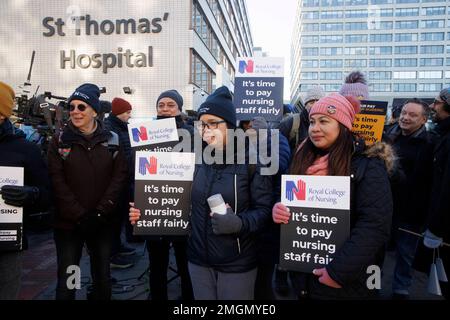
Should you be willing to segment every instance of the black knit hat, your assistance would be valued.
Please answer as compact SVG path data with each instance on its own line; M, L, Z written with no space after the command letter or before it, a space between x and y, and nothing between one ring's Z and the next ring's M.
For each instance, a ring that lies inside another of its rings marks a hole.
M216 89L200 106L198 112L198 116L199 120L203 114L209 114L217 116L225 120L234 128L236 127L236 111L234 106L232 102L232 96L229 90L225 85Z
M85 83L77 88L74 93L70 96L68 100L68 105L73 100L79 100L83 101L93 108L97 113L100 113L100 99L99 101L100 94L100 90L98 86L94 84L89 83Z
M182 97L178 92L177 90L171 89L173 90L168 90L161 93L158 98L157 101L156 105L158 106L159 101L163 98L169 98L175 101L180 111L182 111L183 102L183 98Z

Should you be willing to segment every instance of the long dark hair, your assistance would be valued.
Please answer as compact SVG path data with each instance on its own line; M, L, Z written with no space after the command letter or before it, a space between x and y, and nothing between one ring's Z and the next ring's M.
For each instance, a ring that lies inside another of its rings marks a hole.
M354 136L349 129L343 125L339 123L339 134L336 141L334 143L330 148L328 152L329 156L328 165L328 175L337 176L345 176L350 175L351 164L351 160L353 149ZM289 171L290 174L299 175L305 175L308 168L313 164L317 157L324 155L324 151L316 147L308 136L301 148L297 150L293 157Z

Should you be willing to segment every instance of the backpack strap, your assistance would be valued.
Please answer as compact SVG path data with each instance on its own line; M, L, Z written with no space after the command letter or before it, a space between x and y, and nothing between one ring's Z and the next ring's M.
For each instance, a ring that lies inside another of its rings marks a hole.
M293 121L289 136L289 140L290 142L294 140L295 138L295 146L299 145L298 144L298 140L299 140L298 134L300 127L300 114L298 113L296 113L292 115Z
M108 149L112 155L114 160L116 158L119 151L120 144L119 139L119 135L112 131L110 131L111 135L107 142L107 145Z

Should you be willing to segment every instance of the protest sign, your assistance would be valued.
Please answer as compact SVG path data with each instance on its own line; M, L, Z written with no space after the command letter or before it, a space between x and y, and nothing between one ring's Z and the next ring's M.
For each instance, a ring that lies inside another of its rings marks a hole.
M348 237L350 228L350 177L282 175L282 203L290 209L291 218L288 224L281 225L280 244L280 267L289 270L311 273L313 269L322 267L328 264Z
M362 138L364 138L366 145L371 145L381 140L384 127L385 119L387 111L387 107L388 103L383 101L375 101L361 100L361 108L360 113L356 114L355 119L352 126L353 126L352 132L356 133Z
M173 147L178 143L178 133L175 118L166 118L168 119L153 120L141 122L133 122L128 124L128 132L129 134L131 147L136 151L171 151Z

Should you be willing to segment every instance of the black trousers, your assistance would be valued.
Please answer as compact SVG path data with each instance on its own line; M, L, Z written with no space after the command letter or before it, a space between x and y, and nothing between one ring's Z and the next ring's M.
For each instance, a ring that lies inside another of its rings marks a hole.
M75 300L76 289L69 289L67 283L68 278L73 274L67 272L69 266L79 266L84 244L86 244L90 255L90 271L93 285L93 289L90 296L94 300L111 300L110 265L111 239L112 230L110 226L106 226L97 229L96 231L88 234L84 233L79 230L70 230L54 229L54 237L57 253L57 277L56 300ZM81 277L86 276L81 273Z
M181 279L181 283L182 299L185 301L193 301L193 291L188 269L187 250L187 240L168 241L170 240L163 238L160 240L153 240L147 241L147 248L149 255L150 277L150 291L152 300L168 300L167 285L167 272L169 261L170 244L172 243L175 253L177 267L177 271Z

